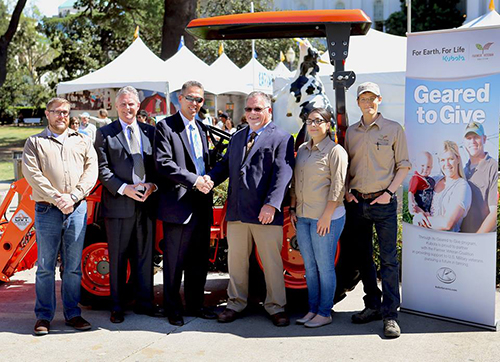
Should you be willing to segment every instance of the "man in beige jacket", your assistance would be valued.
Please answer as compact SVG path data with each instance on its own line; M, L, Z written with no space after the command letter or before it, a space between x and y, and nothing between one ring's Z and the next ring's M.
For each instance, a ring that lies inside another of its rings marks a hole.
M38 134L26 139L23 155L23 174L32 188L32 197L35 202L35 222L38 256L36 278L36 301L35 312L37 319L34 329L35 335L44 335L50 332L50 323L54 317L56 307L55 284L55 271L58 254L61 253L63 270L62 277L62 298L64 315L66 324L78 330L87 330L92 327L81 315L81 311L78 305L80 298L81 268L81 260L87 220L87 205L85 199L92 189L97 179L98 171L97 157L91 139L69 128L69 118L70 104L66 99L54 98L48 102L45 113L48 120L48 127Z

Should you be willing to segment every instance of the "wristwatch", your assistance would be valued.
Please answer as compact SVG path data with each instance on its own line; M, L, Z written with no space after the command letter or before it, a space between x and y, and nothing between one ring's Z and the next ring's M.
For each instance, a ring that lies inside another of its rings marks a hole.
M388 189L383 190L388 193L391 197L392 199L395 195L395 193L394 193Z
M71 193L70 196L73 202L76 203L78 202L78 197L75 195Z

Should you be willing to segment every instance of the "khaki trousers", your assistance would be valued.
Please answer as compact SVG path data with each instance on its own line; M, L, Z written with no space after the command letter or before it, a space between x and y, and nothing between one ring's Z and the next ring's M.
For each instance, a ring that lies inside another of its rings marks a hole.
M245 223L238 221L228 222L227 228L228 238L228 263L230 279L227 292L229 299L226 307L240 313L247 305L249 273L249 259L252 249L252 241L256 243L257 250L263 265L265 279L267 292L264 307L267 312L271 315L284 311L284 307L286 304L286 297L281 254L283 235L282 226Z

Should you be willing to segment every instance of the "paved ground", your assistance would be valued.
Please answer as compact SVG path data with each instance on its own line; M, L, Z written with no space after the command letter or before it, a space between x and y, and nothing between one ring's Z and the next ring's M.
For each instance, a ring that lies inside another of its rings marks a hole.
M317 329L308 329L294 324L284 328L275 328L263 311L256 307L251 314L230 324L222 324L197 318L186 318L184 327L172 327L166 319L135 315L129 312L124 323L117 325L109 323L109 311L84 308L83 314L93 325L93 330L86 332L77 332L65 326L60 307L48 336L36 337L31 334L34 323L34 269L15 274L11 283L0 285L0 361L186 361L256 361L260 362L277 361L371 361L426 361L473 361L500 361L500 333L481 330L473 327L402 313L400 319L403 335L397 340L387 340L383 338L381 321L363 325L354 325L349 322L351 313L362 308L362 291L359 286L343 301L336 306L332 325ZM212 305L217 305L224 299L227 275L212 274L207 285L207 301ZM292 321L302 316L304 306L302 293L291 293L289 297ZM155 276L155 288L159 301L161 298L161 272ZM500 293L497 292L497 318L500 313Z

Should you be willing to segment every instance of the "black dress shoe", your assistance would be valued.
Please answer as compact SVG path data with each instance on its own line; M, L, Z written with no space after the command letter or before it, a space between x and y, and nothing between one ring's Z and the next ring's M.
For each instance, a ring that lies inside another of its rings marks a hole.
M121 311L113 311L111 312L110 321L113 323L122 323L124 320L124 313Z
M172 314L168 315L168 320L171 325L178 326L182 326L184 325L184 321L182 315L177 313Z
M213 320L218 318L218 316L215 312L208 308L202 307L201 309L197 310L187 310L186 313L187 316L191 316L198 317L204 319Z

